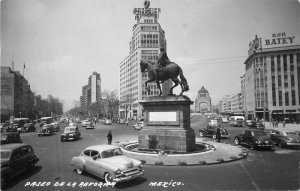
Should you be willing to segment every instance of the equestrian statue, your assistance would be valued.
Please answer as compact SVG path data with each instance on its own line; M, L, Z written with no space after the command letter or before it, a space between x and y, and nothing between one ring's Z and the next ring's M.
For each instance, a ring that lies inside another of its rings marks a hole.
M164 48L160 48L161 53L160 54L157 63L154 63L140 60L140 68L142 73L146 72L147 70L148 74L148 78L150 78L145 82L145 86L148 93L150 92L150 88L146 85L150 82L156 82L158 88L160 92L159 96L161 96L162 92L160 84L169 79L170 79L174 82L174 86L170 87L169 95L173 95L173 90L179 83L181 87L181 91L180 95L182 95L184 91L188 91L189 87L186 78L184 77L182 69L175 63L170 61L168 57ZM178 75L180 76L180 80L178 79Z

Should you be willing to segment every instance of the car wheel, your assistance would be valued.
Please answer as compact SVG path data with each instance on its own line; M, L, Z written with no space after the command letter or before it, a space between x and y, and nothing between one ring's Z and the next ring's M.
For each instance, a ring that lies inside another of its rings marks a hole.
M250 145L250 149L253 150L255 149L255 146L252 142Z
M29 166L28 170L31 171L33 171L35 169L36 165L36 163L30 163Z
M80 176L83 172L84 171L80 169L76 169L77 172Z
M105 182L108 184L113 183L113 178L111 174L110 173L106 173L105 176Z
M199 132L200 137L203 137L204 136L203 132Z
M218 137L215 135L213 135L212 138L215 139Z
M236 137L234 141L236 145L239 145L240 143L239 139L237 138Z
M278 146L282 148L284 148L284 146L283 142L279 142Z

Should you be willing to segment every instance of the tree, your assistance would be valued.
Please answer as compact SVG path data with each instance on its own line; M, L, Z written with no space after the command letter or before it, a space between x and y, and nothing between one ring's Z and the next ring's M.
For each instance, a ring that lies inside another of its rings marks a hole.
M104 90L103 93L103 97L106 103L107 103L108 109L108 113L110 113L110 117L113 117L117 115L119 106L118 93L118 91L116 90L112 91Z

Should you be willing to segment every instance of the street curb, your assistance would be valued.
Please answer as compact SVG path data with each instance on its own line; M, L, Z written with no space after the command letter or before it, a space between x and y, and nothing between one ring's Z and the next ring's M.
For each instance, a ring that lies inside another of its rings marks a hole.
M129 151L123 148L124 146L136 143L136 141L132 142L127 140L126 143L122 143L118 142L123 152L129 157L134 158L143 162L143 165L152 166L183 166L181 167L188 166L200 166L220 164L232 162L246 158L248 156L248 152L244 148L237 145L226 144L222 143L216 143L218 145L213 145L214 143L210 141L209 145L212 145L215 149L204 152L187 154L174 155L148 154L140 153ZM227 150L234 150L234 154L230 154L225 152ZM208 141L203 144L207 144Z

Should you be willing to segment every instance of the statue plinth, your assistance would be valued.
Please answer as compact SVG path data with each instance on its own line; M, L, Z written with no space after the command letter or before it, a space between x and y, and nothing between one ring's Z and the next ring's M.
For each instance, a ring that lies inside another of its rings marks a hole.
M195 135L194 131L190 126L190 106L193 102L189 98L185 96L160 96L156 97L151 97L146 100L141 101L140 103L143 107L144 124L144 128L140 131L139 138L139 149L157 149L174 151L179 152L190 152L194 150L195 146Z

